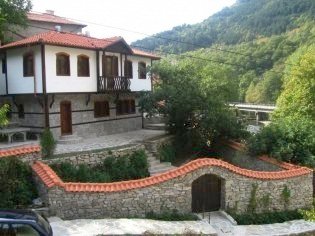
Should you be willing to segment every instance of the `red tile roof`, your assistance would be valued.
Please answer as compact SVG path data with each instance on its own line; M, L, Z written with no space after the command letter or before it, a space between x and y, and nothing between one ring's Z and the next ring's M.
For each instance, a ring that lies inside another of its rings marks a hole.
M84 27L87 26L87 25L80 23L75 22L67 19L63 17L57 16L52 14L44 13L39 13L31 12L27 14L27 16L28 20L32 21L36 21L47 22L66 25L76 25Z
M65 191L72 192L115 192L141 188L161 183L174 178L185 175L200 168L214 166L225 169L229 171L249 178L267 180L273 180L290 178L305 175L311 173L311 169L304 167L298 167L293 169L274 172L252 171L254 170L243 169L218 159L208 158L202 158L190 162L180 167L161 174L142 179L109 183L72 183L70 182L64 183L49 166L41 162L37 161L32 167L34 171L48 188L55 186L59 186L65 189Z
M18 47L37 44L42 43L50 45L66 46L71 47L75 47L96 50L101 50L106 49L106 47L110 46L120 41L126 43L122 37L113 37L100 39L71 33L66 32L48 31L17 41L4 45L0 49L5 49ZM150 53L146 52L136 49L131 49L134 55L142 56L147 57L154 59L159 59L161 58Z
M36 145L31 145L33 146L25 146L13 148L6 149L4 150L0 150L0 159L1 157L16 156L30 153L39 152L40 152L40 146Z
M143 56L155 59L159 59L162 58L158 56L148 52L144 51L134 48L132 48L132 50L135 56L136 55Z
M3 49L8 48L12 48L20 46L24 46L32 44L38 44L40 43L56 45L65 46L79 47L89 49L102 49L120 40L120 38L98 39L81 35L64 32L48 31L17 41L7 44L1 47Z

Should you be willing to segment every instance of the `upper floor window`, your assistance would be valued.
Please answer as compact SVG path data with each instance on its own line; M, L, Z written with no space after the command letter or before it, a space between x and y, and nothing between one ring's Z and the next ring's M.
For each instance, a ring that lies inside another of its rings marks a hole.
M131 99L127 99L129 100L118 100L116 110L117 115L131 114L135 113L135 100Z
M56 56L56 72L57 76L70 76L70 58L68 54L64 53L57 53Z
M110 114L109 104L108 101L95 101L94 104L94 117L96 118L103 117L111 115Z
M103 75L107 77L111 77L118 76L118 57L114 56L104 56L103 61Z
M140 62L139 61L138 66L139 79L146 79L146 64L144 62Z
M34 76L34 60L33 53L27 53L23 55L23 76L25 77Z
M79 55L77 59L77 73L79 77L89 77L90 75L89 61L89 57L85 55Z
M133 78L133 72L132 61L126 60L125 60L124 67L124 76L128 78Z

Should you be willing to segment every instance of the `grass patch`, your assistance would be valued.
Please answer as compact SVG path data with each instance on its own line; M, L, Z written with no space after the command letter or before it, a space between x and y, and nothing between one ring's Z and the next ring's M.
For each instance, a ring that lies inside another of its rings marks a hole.
M236 214L229 212L229 213L236 221L239 225L253 225L266 224L281 223L287 221L295 220L299 219L303 219L303 216L301 212L297 210L292 210L290 211L278 211L274 212L258 213L254 213L248 214L250 213L242 214Z
M67 162L52 164L50 166L64 182L111 182L144 178L149 176L147 157L144 150L134 151L131 155L126 155L118 157L109 157L104 160L103 163L95 166L89 166L85 164L82 164L78 166L74 166Z
M146 217L145 218L149 219L165 221L195 221L199 220L197 216L191 213L180 213L175 209L171 211L164 211L160 213L155 213L152 211L146 213Z

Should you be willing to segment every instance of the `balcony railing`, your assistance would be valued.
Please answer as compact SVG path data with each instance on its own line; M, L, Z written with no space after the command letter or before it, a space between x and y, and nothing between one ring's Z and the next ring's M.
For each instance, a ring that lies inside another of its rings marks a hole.
M131 82L129 78L120 76L100 76L98 79L98 85L97 83L98 92L119 91L129 91Z

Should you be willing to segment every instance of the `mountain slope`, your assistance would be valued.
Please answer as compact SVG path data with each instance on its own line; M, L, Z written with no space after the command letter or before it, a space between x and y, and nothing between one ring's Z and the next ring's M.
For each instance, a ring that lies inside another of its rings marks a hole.
M223 10L200 23L192 25L184 25L175 27L171 30L162 32L157 34L152 37L145 38L132 43L133 46L137 46L152 50L159 49L168 52L183 52L208 47L214 44L223 44L232 45L244 42L249 42L255 39L277 35L290 31L300 26L301 22L308 21L313 21L315 18L315 0L239 0L232 7L223 9Z

